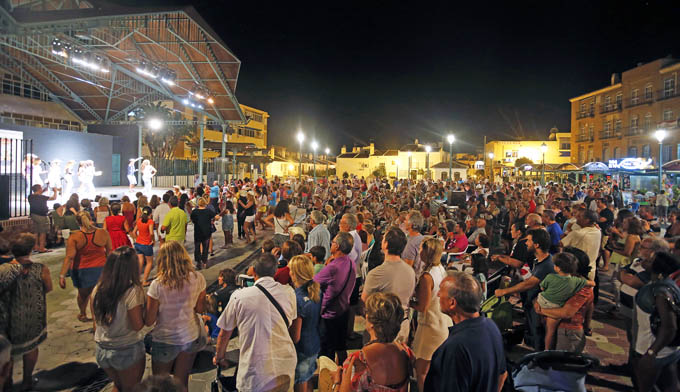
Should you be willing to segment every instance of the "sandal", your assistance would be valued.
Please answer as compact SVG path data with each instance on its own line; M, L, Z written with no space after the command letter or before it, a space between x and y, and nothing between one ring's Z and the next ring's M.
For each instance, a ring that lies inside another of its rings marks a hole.
M81 315L83 314L79 315L78 316L78 320L81 322L91 322L92 320L93 319L89 318L85 315Z
M592 336L592 329L590 328L584 328L584 335L587 336Z

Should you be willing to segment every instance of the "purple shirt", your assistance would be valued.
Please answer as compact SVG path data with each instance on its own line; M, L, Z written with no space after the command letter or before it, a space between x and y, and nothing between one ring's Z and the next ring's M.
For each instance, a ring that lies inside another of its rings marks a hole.
M320 284L323 291L323 296L321 308L321 317L325 319L332 319L340 316L348 310L350 297L354 287L356 272L354 262L346 255L335 259L322 269L319 273L314 276L314 281Z

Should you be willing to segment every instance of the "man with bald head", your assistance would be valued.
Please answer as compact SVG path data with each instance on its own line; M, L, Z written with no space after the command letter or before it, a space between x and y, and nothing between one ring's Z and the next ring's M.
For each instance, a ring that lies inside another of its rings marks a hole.
M500 391L507 376L507 370L502 336L495 323L488 318L479 316L482 299L482 290L480 284L472 275L462 272L455 272L441 282L438 293L441 311L452 318L454 326L449 329L449 338L434 352L425 383L425 391Z

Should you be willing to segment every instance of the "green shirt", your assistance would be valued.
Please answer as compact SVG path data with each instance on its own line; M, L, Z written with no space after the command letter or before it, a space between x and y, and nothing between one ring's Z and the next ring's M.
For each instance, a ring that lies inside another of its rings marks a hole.
M556 273L548 274L540 283L540 286L542 290L542 294L545 299L553 303L557 304L561 307L578 291L585 286L586 282L585 278L574 276L562 276Z
M187 217L185 212L177 207L173 207L166 215L163 221L162 226L166 227L166 241L176 241L182 244L185 239L187 221Z

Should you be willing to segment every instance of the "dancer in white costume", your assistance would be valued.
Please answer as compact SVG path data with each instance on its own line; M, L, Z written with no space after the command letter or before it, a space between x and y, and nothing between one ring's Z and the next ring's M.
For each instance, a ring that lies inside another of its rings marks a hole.
M129 192L133 192L135 187L137 184L137 179L134 173L138 171L135 167L135 163L139 160L144 159L140 157L138 158L133 158L129 159L129 162L127 170L127 177L129 184Z
M47 177L47 182L52 195L58 195L62 190L61 165L61 160L57 159L51 161Z
M63 198L65 202L71 195L73 188L74 180L73 178L75 161L69 160L64 167L63 180L64 178Z
M42 161L38 156L34 155L32 166L32 182L31 186L39 184L43 189L45 185L43 180L42 175L46 173L42 168Z
M144 160L141 165L140 169L142 172L142 178L144 182L144 193L147 197L151 197L152 185L152 178L156 173L156 169L151 165L149 160Z

